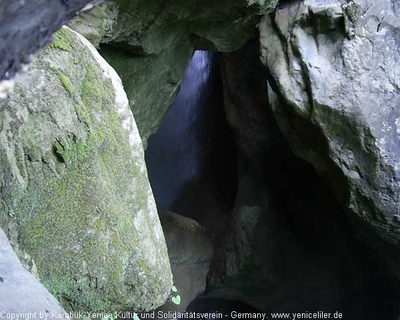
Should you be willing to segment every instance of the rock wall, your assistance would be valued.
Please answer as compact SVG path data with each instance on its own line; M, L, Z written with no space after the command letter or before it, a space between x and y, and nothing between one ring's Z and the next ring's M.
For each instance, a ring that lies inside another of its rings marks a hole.
M330 184L343 205L349 209L354 223L369 241L382 248L382 238L388 245L381 251L394 265L398 264L398 255L391 245L399 246L400 205L399 200L400 189L399 178L399 93L400 85L397 65L399 61L400 7L397 1L384 0L380 1L315 1L293 2L284 4L271 15L265 16L260 24L262 61L268 67L272 89L269 98L280 126L297 154L311 163ZM393 271L398 273L398 268L393 266Z
M275 8L278 0L262 1L251 1L243 0L232 2L227 0L221 1L204 0L200 1L130 0L121 0L104 10L106 17L97 13L87 16L82 23L77 22L71 25L77 30L83 30L82 25L90 27L85 35L89 38L94 39L94 44L101 43L110 45L114 48L100 45L100 52L120 74L130 102L130 106L138 123L138 128L145 145L147 140L151 134L155 133L172 102L193 53L195 49L209 49L221 51L229 51L236 50L248 40L254 32L259 20L260 15L270 12ZM94 30L101 30L96 33L106 34L100 41L98 37L93 38Z
M259 310L270 312L299 312L325 310L329 312L341 311L348 319L372 319L377 316L392 320L399 310L396 306L396 282L379 256L355 236L358 231L351 226L345 211L311 166L294 155L279 128L268 104L267 74L258 58L258 41L253 41L236 52L223 54L221 71L223 76L225 105L229 123L233 127L238 147L238 188L232 221L216 249L208 278L207 292L204 296L214 303L212 298L229 299L221 305L235 311L235 300L241 301Z
M38 275L43 284L57 297L68 310L99 311L126 310L151 310L164 303L170 292L172 279L165 242L147 175L141 141L119 77L85 38L65 28L56 33L56 40L35 62L25 79L19 82L10 98L0 102L0 189L2 201L0 207L0 224L9 236L25 266Z
M229 226L218 240L208 280L207 298L238 299L259 310L292 311L319 309L344 310L351 319L395 318L399 311L396 305L397 284L375 252L357 239L358 235L375 248L399 278L399 118L398 110L400 82L397 67L399 56L400 5L394 0L328 0L282 1L273 13L278 1L211 1L118 0L103 5L70 25L90 39L121 76L127 95L114 71L81 36L63 28L55 37L56 41L37 59L25 79L20 79L12 96L0 104L0 225L6 232L23 264L45 284L68 310L149 310L163 304L170 292L172 280L165 244L145 168L142 145L158 128L179 87L186 67L195 49L208 49L226 52L222 58L225 106L229 122L234 131L238 148L238 193ZM26 5L24 1L5 1L0 12L0 43L0 80L8 79L31 60L30 55L48 43L52 33L87 4L84 0L45 1L35 0ZM335 193L336 199L311 168L292 154L292 150L313 167ZM252 35L262 15L259 38L239 49ZM9 82L0 84L0 99L9 89ZM139 133L128 105L137 119ZM191 298L197 289L187 288ZM261 66L257 41L261 44Z

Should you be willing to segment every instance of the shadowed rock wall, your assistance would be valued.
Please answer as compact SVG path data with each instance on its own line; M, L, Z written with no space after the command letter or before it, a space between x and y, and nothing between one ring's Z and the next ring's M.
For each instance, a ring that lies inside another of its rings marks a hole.
M299 312L325 310L342 312L346 319L374 319L378 316L387 319L393 319L398 314L396 281L378 255L356 237L358 229L352 227L344 209L310 165L295 156L288 145L277 124L268 103L267 73L258 58L258 41L253 41L237 52L223 54L221 69L223 78L225 103L228 120L234 130L238 148L238 191L233 212L233 219L216 249L208 280L208 288L204 297L239 300L263 311Z
M393 272L399 274L400 218L399 141L400 137L399 122L400 80L399 75L400 3L390 0L366 1L310 1L285 3L272 14L264 17L260 25L261 57L270 74L271 88L269 97L279 125L296 154L311 163L332 188L340 201L348 210L355 226L367 242L376 247L390 264Z

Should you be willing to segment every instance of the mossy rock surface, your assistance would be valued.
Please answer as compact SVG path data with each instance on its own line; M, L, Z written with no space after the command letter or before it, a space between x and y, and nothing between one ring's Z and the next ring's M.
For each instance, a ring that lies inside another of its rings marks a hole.
M172 280L166 245L147 176L141 141L120 80L114 71L85 39L67 28L57 34L55 44L51 46L38 58L27 76L16 84L15 91L9 99L0 103L0 192L2 200L0 206L0 221L27 267L37 271L41 281L62 303L66 309L89 311L150 310L164 303L170 291Z

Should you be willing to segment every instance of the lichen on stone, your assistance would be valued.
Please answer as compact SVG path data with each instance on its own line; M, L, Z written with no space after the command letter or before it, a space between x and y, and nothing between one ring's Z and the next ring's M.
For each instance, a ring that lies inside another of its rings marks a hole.
M73 86L70 80L62 71L58 69L54 69L55 74L56 73L64 88L71 94L73 93Z
M73 39L70 33L66 28L62 28L54 34L54 39L53 43L48 47L52 48L70 52L72 50L73 46Z
M121 98L121 88L111 79L105 61L100 65L99 58L78 35L66 29L62 29L62 36L74 50L61 52L57 46L50 47L35 63L27 81L18 83L15 92L8 102L0 103L2 126L0 130L0 169L8 187L0 189L5 208L0 207L0 221L5 230L10 221L17 222L18 246L32 257L37 267L40 278L48 289L62 302L66 310L100 311L121 310L149 310L162 304L168 296L172 281L166 248L156 210L145 168L143 151L137 131L127 132L120 115L121 102L131 118L126 95ZM140 230L136 228L135 220L141 220ZM137 136L136 140L130 139L132 134ZM132 145L132 141L140 142Z

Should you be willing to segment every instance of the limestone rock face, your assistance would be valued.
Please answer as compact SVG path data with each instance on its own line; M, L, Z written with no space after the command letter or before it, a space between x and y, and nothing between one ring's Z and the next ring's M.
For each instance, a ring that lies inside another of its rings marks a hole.
M147 175L140 137L119 77L86 39L64 27L56 35L56 40L36 61L26 78L19 82L10 98L0 103L0 191L2 201L0 207L0 224L10 238L25 266L38 273L41 281L67 309L88 311L133 310L151 310L163 304L170 292L172 279L165 242Z
M248 40L254 32L259 20L260 15L270 12L275 8L278 0L236 1L220 1L206 0L198 1L128 0L115 1L114 6L108 9L103 19L110 28L102 39L101 43L112 45L113 49L102 46L100 52L115 69L121 77L129 99L130 106L135 116L142 139L145 145L149 136L156 132L168 108L171 104L193 53L195 49L211 49L221 51L229 51L236 50ZM80 30L90 24L90 30L97 29L101 35L104 23L100 22L98 17L92 15L74 24L75 30ZM87 36L92 37L93 32Z
M352 228L343 208L311 166L293 154L277 124L268 103L266 72L258 58L258 43L253 41L236 52L223 54L221 71L224 85L224 100L228 120L234 130L238 151L238 188L232 220L220 240L216 242L215 252L208 276L206 298L200 305L208 303L209 299L225 299L243 302L257 309L267 312L295 312L316 311L320 308L334 312L339 310L351 319L368 318L373 314L391 320L396 314L395 280L389 273L385 264L377 254L355 236L356 231ZM239 310L235 304L231 310Z
M320 175L327 179L342 203L350 210L357 225L372 230L387 242L399 246L400 242L400 169L399 165L400 157L399 141L400 137L400 75L398 65L400 61L399 43L400 35L400 4L393 0L371 1L307 1L283 4L274 14L265 16L260 26L263 63L268 67L274 92L270 90L270 99L280 126L297 154L314 165Z
M205 290L206 284L206 279L213 252L213 247L205 229L194 220L179 215L171 212L161 211L159 213L166 240L176 292L172 292L172 295L168 302L159 309L165 312L172 311L184 311L191 301Z
M0 310L9 313L19 314L21 319L27 319L29 315L25 317L24 314L30 312L35 313L37 319L41 315L47 315L49 319L66 319L62 316L65 312L55 298L27 271L21 264L13 250L3 230L0 227Z

